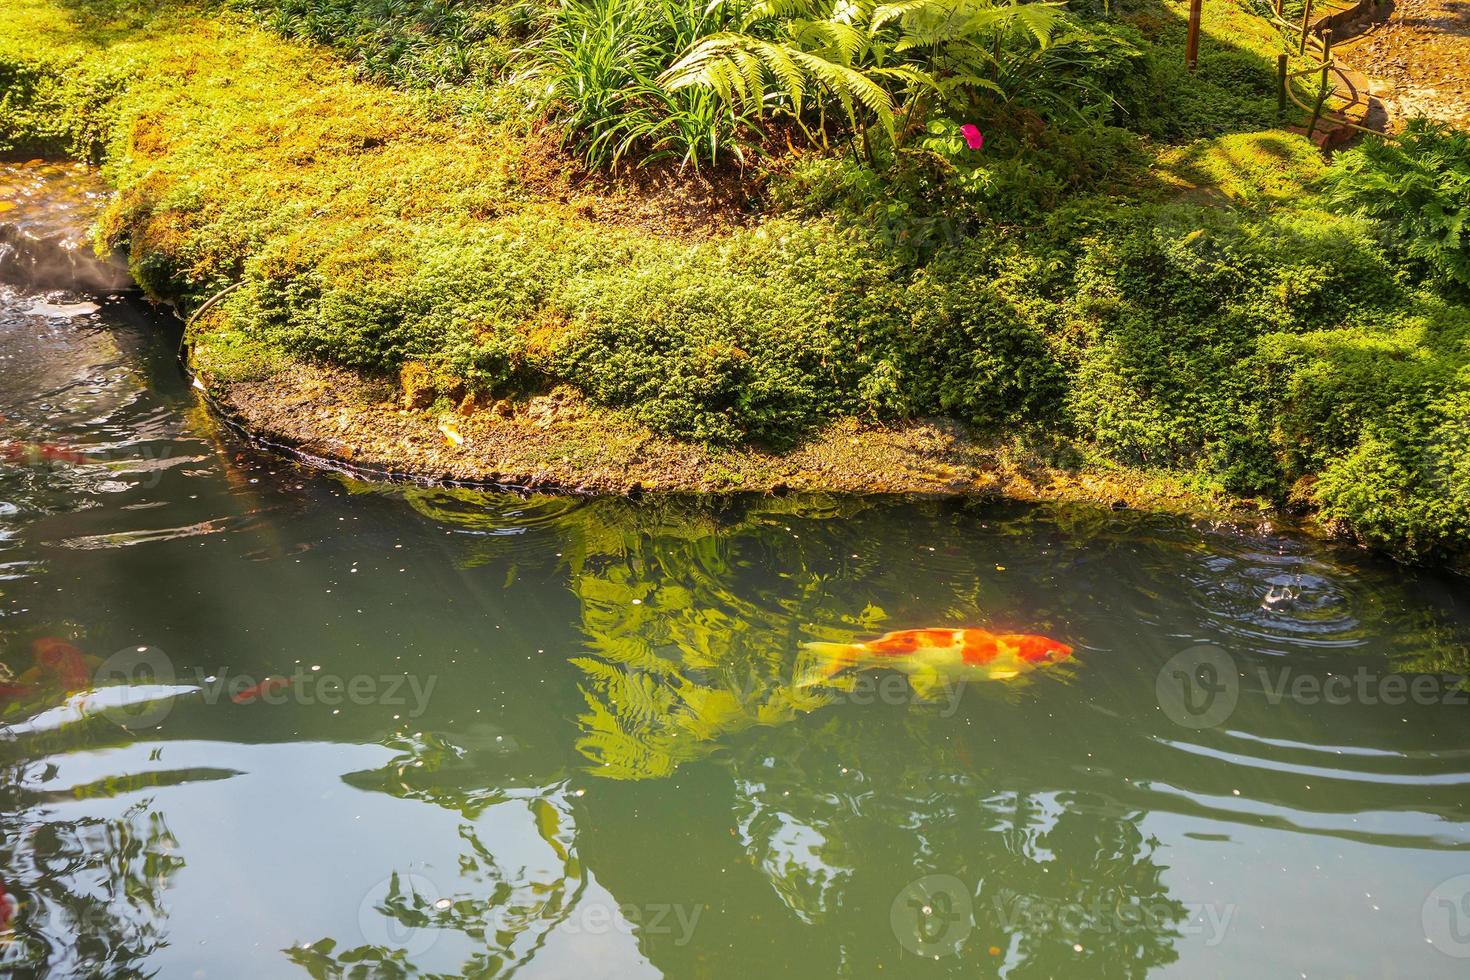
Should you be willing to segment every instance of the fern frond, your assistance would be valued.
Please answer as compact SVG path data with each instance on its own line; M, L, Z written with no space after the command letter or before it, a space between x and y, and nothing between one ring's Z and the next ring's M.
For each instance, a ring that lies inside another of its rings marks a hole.
M892 136L893 130L893 104L889 93L863 73L845 65L838 64L803 51L792 51L792 58L813 77L838 98L853 125L857 125L854 102L860 103L876 116L884 130Z

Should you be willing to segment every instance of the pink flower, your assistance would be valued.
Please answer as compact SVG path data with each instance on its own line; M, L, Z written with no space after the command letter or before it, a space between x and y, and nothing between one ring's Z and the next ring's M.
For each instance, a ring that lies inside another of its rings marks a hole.
M961 132L964 136L968 145L971 150L979 150L983 147L984 141L983 135L976 125L972 124L965 124L960 127Z

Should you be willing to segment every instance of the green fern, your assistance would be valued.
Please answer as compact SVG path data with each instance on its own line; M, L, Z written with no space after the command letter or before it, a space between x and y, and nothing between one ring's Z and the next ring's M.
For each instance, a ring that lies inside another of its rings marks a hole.
M1470 287L1470 135L1425 119L1411 120L1395 142L1373 138L1337 157L1327 175L1330 204L1339 210L1363 215L1382 221L1390 241L1402 255L1463 288Z

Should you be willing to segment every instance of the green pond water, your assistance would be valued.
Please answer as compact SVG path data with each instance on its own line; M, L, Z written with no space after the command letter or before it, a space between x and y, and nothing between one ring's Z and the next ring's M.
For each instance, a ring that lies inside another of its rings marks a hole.
M689 501L581 500L365 483L260 452L213 420L174 362L176 332L124 300L83 316L50 316L32 294L0 293L0 444L66 446L85 462L12 454L0 474L0 657L15 690L0 703L0 974L20 976L1023 977L1464 977L1470 974L1470 710L1450 673L1464 667L1470 612L1464 580L1404 568L1251 521L1229 526L1087 508L816 497ZM915 697L901 674L872 672L825 686L803 674L801 644L930 625L1045 633L1076 647L1072 666ZM35 681L34 640L63 638L86 656L86 683Z

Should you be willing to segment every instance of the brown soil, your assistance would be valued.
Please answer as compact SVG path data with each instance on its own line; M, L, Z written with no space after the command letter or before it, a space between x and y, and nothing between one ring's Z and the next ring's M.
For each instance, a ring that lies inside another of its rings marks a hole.
M587 405L567 390L467 416L449 408L409 410L398 407L395 388L336 368L296 364L265 380L209 383L206 387L218 411L250 435L274 447L288 449L316 463L359 471L367 475L587 493L782 491L999 495L1022 499L1081 500L1132 507L1195 512L1215 506L1164 480L1125 473L1063 473L1049 468L1010 447L977 443L951 422L922 420L894 427L865 426L851 420L839 422L795 450L779 454L752 449L718 450L659 436L619 414Z
M517 162L519 180L536 198L574 207L604 223L694 240L725 232L748 219L765 186L756 169L742 170L732 164L714 168L680 167L669 161L643 166L623 165L612 175L587 170L578 160L562 148L556 131L546 126L528 140Z
M1395 121L1423 115L1461 127L1470 126L1470 0L1396 0L1387 20L1353 45L1350 59L1353 66L1379 82L1374 93L1384 101Z

